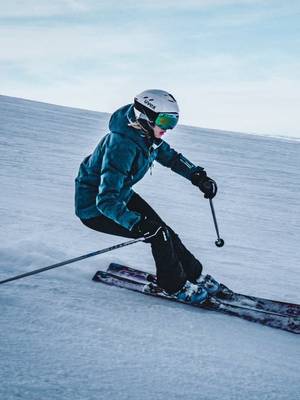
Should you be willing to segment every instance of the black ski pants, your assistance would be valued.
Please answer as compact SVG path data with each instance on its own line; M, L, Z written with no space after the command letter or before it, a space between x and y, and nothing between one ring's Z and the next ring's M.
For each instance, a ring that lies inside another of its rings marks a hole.
M141 198L138 194L134 193L127 205L129 210L135 211L148 218L160 222L166 228L167 236L167 240L163 239L163 235L158 235L151 240L151 247L156 266L158 285L169 293L174 293L181 289L187 280L195 282L202 272L202 265L185 247L178 236L170 227L166 225L160 217L145 200ZM104 215L101 215L94 218L81 220L83 224L94 230L105 233L130 238L139 238L137 235L123 227Z

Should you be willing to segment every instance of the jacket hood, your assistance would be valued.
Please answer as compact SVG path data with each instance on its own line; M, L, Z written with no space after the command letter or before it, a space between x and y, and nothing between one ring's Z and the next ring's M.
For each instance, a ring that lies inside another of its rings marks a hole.
M113 113L110 119L109 124L109 128L111 132L123 134L134 131L137 134L137 130L127 125L131 122L135 121L136 119L133 108L133 104L129 104L120 108Z
M109 124L109 128L110 132L119 134L124 136L133 141L137 144L147 153L149 148L151 145L144 132L141 130L136 129L127 125L137 120L133 108L133 104L129 104L120 108L113 113L110 119Z

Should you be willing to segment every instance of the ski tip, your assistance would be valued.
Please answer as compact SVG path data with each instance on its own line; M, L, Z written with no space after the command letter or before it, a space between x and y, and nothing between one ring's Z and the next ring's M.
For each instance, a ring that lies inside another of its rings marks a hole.
M92 280L95 281L99 281L99 276L101 272L102 271L97 271L93 277Z

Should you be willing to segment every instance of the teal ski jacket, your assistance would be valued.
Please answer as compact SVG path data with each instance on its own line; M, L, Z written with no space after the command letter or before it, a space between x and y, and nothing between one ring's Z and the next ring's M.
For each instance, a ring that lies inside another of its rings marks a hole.
M164 166L169 168L187 179L191 179L191 175L199 168L173 149L162 139L155 139L152 143L143 131L134 128L128 125L136 120L132 104L119 108L111 117L109 124L110 132L103 137L92 154L85 158L81 164L78 175L75 181L75 213L81 219L89 219L103 214L117 223L130 230L140 221L142 215L127 208L127 204L134 192L132 186L142 179L155 160Z

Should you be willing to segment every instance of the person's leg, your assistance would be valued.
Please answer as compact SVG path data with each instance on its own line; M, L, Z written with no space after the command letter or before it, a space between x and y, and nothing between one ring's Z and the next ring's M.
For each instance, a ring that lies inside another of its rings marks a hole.
M81 219L82 223L88 227L99 232L101 232L113 235L130 238L138 238L139 236L118 224L111 219L103 215L99 215L99 216L93 218L87 219Z
M192 253L184 246L179 237L160 217L145 200L141 198L138 194L134 194L132 198L128 204L128 208L137 211L151 219L161 222L170 232L173 244L173 249L181 262L184 271L188 280L195 283L200 276L202 271L202 265L200 261L196 259ZM156 254L155 257L158 258L160 254Z
M87 219L81 219L81 222L88 227L99 232L125 237L132 238L138 238L139 236L118 224L111 219L103 215L98 216L93 218ZM160 222L165 225L159 216L146 201L141 198L138 194L134 193L127 205L128 209L139 213L144 216L146 216L150 219Z
M192 268L187 268L183 263L187 264L183 256L179 246L180 240L175 234L163 221L160 217L145 200L141 198L138 194L134 193L127 205L128 209L138 212L142 215L154 220L161 222L164 227L167 234L165 238L162 233L151 240L151 247L156 266L158 282L158 285L169 293L173 293L181 289L187 279L185 268L188 272ZM91 219L81 220L83 224L92 229L101 232L114 235L131 238L136 238L139 236L130 231L103 215ZM191 272L190 277L194 276ZM174 243L176 243L176 248Z
M182 263L184 270L188 280L195 283L200 276L202 272L203 267L200 261L184 246L179 237L171 228L169 228L173 241L175 250L179 258Z
M170 293L180 290L183 285L187 281L197 284L201 284L210 294L215 292L221 286L209 275L201 276L203 267L201 263L184 245L177 234L167 225L145 200L141 198L138 194L134 194L132 198L128 204L128 208L136 211L147 217L162 223L166 230L169 239L165 242L161 236L157 236L152 244L152 251L157 267L157 274L159 278L159 285ZM228 298L232 295L232 291L222 284L221 296Z
M182 264L178 258L177 252L175 250L173 240L168 227L160 217L147 202L135 193L132 197L128 204L128 209L133 210L150 219L160 222L165 228L165 236L162 232L156 236L151 241L151 247L156 266L157 274L157 279L158 285L169 293L174 293L181 289L187 279L185 272L184 272Z
M129 201L127 205L128 209L132 211L135 211L148 218L152 220L157 221L165 225L165 224L158 214L155 211L141 196L136 193L134 193Z
M176 293L183 287L187 280L187 277L185 273L181 262L178 257L174 247L173 241L170 233L166 227L164 231L160 231L151 241L151 248L153 257L155 261L156 266L157 282L158 286L162 288L170 294Z

